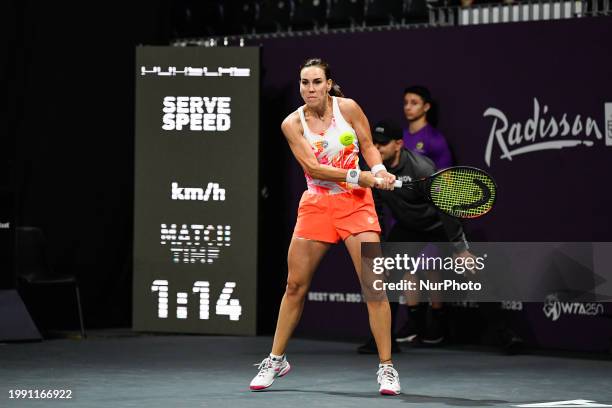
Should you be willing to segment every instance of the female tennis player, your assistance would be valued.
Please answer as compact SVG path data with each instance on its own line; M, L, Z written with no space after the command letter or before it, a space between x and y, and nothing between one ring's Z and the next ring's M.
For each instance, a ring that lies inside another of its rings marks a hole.
M295 157L304 170L308 187L300 201L297 220L288 253L288 273L286 290L281 303L271 353L258 366L259 372L250 383L250 390L258 391L268 388L276 378L286 375L291 368L285 354L288 341L301 316L307 291L316 268L329 246L343 239L354 265L359 279L361 276L360 243L365 242L379 242L380 229L370 187L392 190L395 177L386 171L379 152L373 143L367 118L356 102L343 96L337 84L332 80L329 65L319 58L306 60L300 69L300 92L305 104L292 113L283 121L281 128ZM386 298L366 302L371 330L377 345L380 362L378 372L379 393L387 395L400 394L400 382L391 360L390 306ZM371 171L359 171L358 155L360 150ZM375 177L383 179L377 185Z

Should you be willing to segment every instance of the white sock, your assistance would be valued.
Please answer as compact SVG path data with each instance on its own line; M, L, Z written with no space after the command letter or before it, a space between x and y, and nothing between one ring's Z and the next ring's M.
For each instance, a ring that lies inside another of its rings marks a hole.
M280 355L275 355L271 353L269 354L270 358L274 361L282 361L284 359L285 355L286 354Z

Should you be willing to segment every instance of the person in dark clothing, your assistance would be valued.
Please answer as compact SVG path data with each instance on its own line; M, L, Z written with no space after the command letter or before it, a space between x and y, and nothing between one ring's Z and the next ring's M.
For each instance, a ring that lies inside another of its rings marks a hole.
M437 169L441 170L453 166L453 159L451 151L445 137L435 126L437 119L437 107L428 88L420 85L413 85L404 89L403 108L407 124L403 131L403 147L410 151L423 155L432 160ZM444 314L443 303L432 300L428 308L426 303L419 303L415 296L407 296L405 305L411 318L398 332L396 338L398 342L437 344L441 343L444 339L442 327L438 318ZM438 248L432 245L428 245L425 250L428 256L436 256L440 255ZM429 325L423 323L426 319L425 315L428 310L431 316ZM416 335L421 332L420 336Z
M419 193L411 189L400 188L395 190L374 192L374 199L381 226L387 242L416 242L449 243L445 245L439 245L440 251L459 257L474 257L469 251L469 245L466 239L461 222L454 218L440 212ZM383 162L390 173L396 176L396 179L406 182L430 176L436 171L435 165L429 158L403 148L402 129L390 121L380 121L372 129L373 141L380 152ZM387 207L393 217L392 226L388 232L384 220ZM409 316L413 322L420 319L418 307L409 308ZM374 344L370 341L357 350L363 353L369 353L371 349L375 350ZM395 326L395 312L398 306L398 302L392 302L392 332ZM394 340L393 348L396 352L400 349ZM434 321L441 321L441 316L435 316ZM442 309L432 309L433 314Z

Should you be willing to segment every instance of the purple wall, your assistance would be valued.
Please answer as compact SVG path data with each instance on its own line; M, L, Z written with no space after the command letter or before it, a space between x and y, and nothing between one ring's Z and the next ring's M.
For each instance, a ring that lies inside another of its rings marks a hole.
M465 226L472 241L611 241L609 208L612 203L612 193L603 176L609 172L612 161L612 126L606 135L605 105L612 102L612 55L610 48L612 25L609 17L548 22L505 24L484 26L441 28L263 40L263 92L270 104L261 111L266 115L263 138L281 138L279 122L301 103L298 91L298 67L306 57L320 56L331 64L334 77L347 95L360 104L371 122L391 116L403 124L402 90L408 84L427 84L440 106L439 127L448 139L458 164L472 165L488 170L499 184L499 199L493 212L482 219L470 222ZM612 336L612 321L599 315L547 320L538 304L529 307L524 320L530 323L533 343L551 347L586 350L606 349ZM354 337L368 335L365 304L308 300L298 334L319 336ZM343 245L331 251L317 272L311 292L359 292L354 272ZM286 148L281 160L287 167L287 187L290 212L286 220L288 238L292 232L298 200L305 186L301 170ZM544 127L532 128L536 98ZM502 141L513 154L512 160L502 157ZM486 160L489 138L491 143L491 156ZM504 116L509 130L501 132ZM492 127L499 131L491 139ZM612 124L612 104L608 119Z

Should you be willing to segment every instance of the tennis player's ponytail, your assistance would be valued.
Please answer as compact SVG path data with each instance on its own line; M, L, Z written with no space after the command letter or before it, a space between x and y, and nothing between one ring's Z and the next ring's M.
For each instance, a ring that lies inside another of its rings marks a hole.
M326 80L331 78L331 71L328 63L324 61L320 58L308 58L300 67L300 74L303 69L308 67L317 66L321 68L324 72ZM345 96L341 90L339 85L332 79L332 87L328 93L332 96L344 97Z
M330 96L344 97L344 95L340 87L336 82L332 80L332 87L329 92Z

